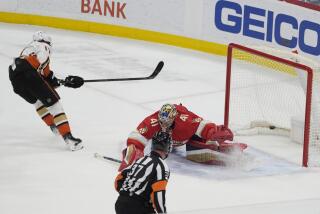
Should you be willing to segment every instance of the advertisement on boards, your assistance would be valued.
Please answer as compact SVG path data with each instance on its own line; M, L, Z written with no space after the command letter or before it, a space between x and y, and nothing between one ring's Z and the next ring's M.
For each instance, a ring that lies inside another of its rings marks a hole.
M29 0L0 0L0 12L11 12L25 14L29 14L70 19L122 26L153 31L161 32L178 35L183 35L184 31L185 11L185 0L152 0L154 1L146 0L67 0L32 0L32 4ZM199 1L201 5L203 3Z
M101 0L81 0L81 13L88 14L96 14L102 16L109 16L113 18L115 18L126 19L125 10L127 3L125 2L119 2L107 0L99 1Z
M319 57L320 53L320 12L310 10L310 9L303 8L283 2L275 1L271 2L266 0L257 1L249 0L235 1L237 0L221 0L217 1L205 1L204 12L206 17L203 30L205 39L221 43L226 41L250 45L272 46L281 49L296 49L305 54L315 57Z
M256 0L199 0L195 1L175 0L70 0L66 1L60 0L33 0L31 5L30 0L0 0L0 11L54 17L99 23L127 27L157 32L226 45L231 42L247 45L262 46L271 46L276 48L289 50L296 49L301 53L319 59L320 51L320 12L288 3L284 1Z

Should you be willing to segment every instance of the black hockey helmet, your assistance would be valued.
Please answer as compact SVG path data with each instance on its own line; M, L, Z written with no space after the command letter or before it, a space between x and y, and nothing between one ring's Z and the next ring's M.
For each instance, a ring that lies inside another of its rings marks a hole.
M169 152L171 151L172 145L171 137L169 133L160 131L153 136L152 141L151 149L152 151L159 150L164 152L168 155Z

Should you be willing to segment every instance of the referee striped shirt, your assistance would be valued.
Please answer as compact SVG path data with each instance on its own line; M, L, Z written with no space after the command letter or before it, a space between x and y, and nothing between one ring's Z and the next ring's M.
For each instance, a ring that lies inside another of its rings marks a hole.
M115 181L115 188L121 195L125 195L148 202L152 203L153 207L157 213L166 213L165 195L166 191L166 187L170 174L169 168L165 162L160 156L157 152L152 151L150 154L143 157L134 162L133 164L123 170L117 177Z

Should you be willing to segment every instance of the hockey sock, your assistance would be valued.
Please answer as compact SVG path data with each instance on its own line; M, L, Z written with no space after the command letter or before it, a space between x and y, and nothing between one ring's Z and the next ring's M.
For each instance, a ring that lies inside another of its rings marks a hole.
M49 107L48 108L50 112L53 116L53 120L61 136L63 136L71 132L67 117L60 102L58 102L53 105Z
M42 120L46 123L46 125L50 126L54 125L54 122L53 117L48 110L43 104L40 100L37 100L37 101L34 105L38 114Z

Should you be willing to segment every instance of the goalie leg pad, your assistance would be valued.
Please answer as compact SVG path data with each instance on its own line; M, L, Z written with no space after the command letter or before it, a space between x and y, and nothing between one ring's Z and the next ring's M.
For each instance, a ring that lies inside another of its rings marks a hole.
M215 165L224 165L224 162L220 160L218 156L216 155L218 146L213 144L209 145L208 145L202 142L194 140L189 140L186 144L186 159L187 159L194 162L206 164Z
M237 143L232 141L226 140L221 142L215 141L205 141L202 139L201 138L199 139L192 138L186 143L187 147L186 146L187 150L192 148L203 149L207 149L217 151L224 153L229 153L235 151L241 151L241 152L247 148L247 144L241 143Z
M122 160L119 168L118 169L119 173L121 171L132 164L134 161L142 157L143 157L144 153L143 150L140 149L135 147L134 145L129 145L127 148L123 149L122 154Z
M221 144L209 142L205 143L200 141L193 140L189 140L186 145L186 157L187 159L198 163L214 165L226 166L230 164L234 164L238 162L240 157L242 157L242 151L247 148L247 145L242 143L233 143L229 141L221 143Z
M230 153L236 151L241 151L241 152L247 148L247 144L241 143L235 143L231 141L224 141L219 144L219 151L220 151L224 153Z

